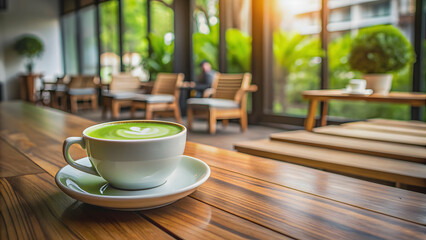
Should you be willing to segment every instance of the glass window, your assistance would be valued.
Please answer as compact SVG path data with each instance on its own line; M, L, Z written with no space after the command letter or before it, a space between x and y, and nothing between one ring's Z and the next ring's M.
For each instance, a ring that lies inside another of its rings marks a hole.
M368 13L358 14L354 14L350 22L340 22L340 26L343 31L333 31L333 28L328 27L330 39L328 46L329 80L329 88L334 89L344 89L350 79L359 78L363 76L360 72L352 71L348 63L348 57L352 41L361 27L368 27L364 25L358 25L364 18L369 17L368 26L384 24L392 24L399 28L404 35L411 41L413 41L414 9L410 6L410 1L381 1L353 2L348 7L353 12L357 12L357 9L370 9ZM386 118L408 120L410 117L410 107L407 105L376 103L367 103L359 101L330 101L329 110L329 116L339 117L349 119ZM411 91L412 87L412 66L406 66L405 68L393 74L392 91ZM404 11L403 13L393 12L391 16L384 23L382 16L391 14L390 8L399 8L394 4L409 4L406 6L400 6L404 9L411 9L411 11ZM339 0L330 0L329 8L333 6L331 3ZM398 19L395 23L392 19ZM332 22L334 24L339 22Z
M150 56L147 60L147 64L146 65L148 69L152 79L156 79L156 74L160 72L172 72L173 70L174 37L174 21L173 0L167 0L161 1L151 0L151 33L149 34L149 38L151 50Z
M101 71L100 75L103 82L108 83L111 79L111 75L115 74L120 72L119 42L118 27L118 0L112 0L99 4L100 18L100 29L101 51L100 63L101 65Z
M90 75L97 75L98 63L98 50L96 34L96 7L92 5L82 9L79 11L80 17L80 26L81 34L80 32L81 42L81 51L80 55L82 56L82 73Z
M63 26L64 42L65 66L65 70L66 74L78 74L78 61L77 50L76 27L76 17L75 13L70 13L63 16Z
M251 0L233 0L231 1L225 1L221 3L226 4L225 11L229 11L229 14L224 14L227 16L226 42L226 50L227 64L226 69L228 73L240 73L251 72L252 39L251 34ZM247 97L247 111L250 113L252 109L252 95L250 92Z
M219 17L218 0L195 0L195 5L193 15L193 45L194 63L195 75L197 76L201 73L199 65L202 61L208 61L211 65L214 70L219 71Z
M330 9L329 21L330 23L337 22L341 22L350 21L351 17L351 10L349 7L346 7L342 8Z
M251 72L251 52L252 48L251 25L251 0L233 0L231 1L225 1L226 7L226 11L230 11L230 17L227 18L226 40L227 64L227 72L232 73L236 73Z
M392 1L378 1L376 0L371 3L367 3L367 4L360 3L361 15L364 18L374 18L378 17L389 16L391 11L390 12L391 8ZM397 4L396 0L395 2L394 0L394 4ZM359 5L357 4L353 4L353 6L355 5Z
M287 0L275 0L271 6L273 38L273 79L267 90L265 97L266 107L264 111L268 114L285 115L296 115L305 116L308 108L307 102L302 99L302 91L306 90L319 89L320 85L320 75L321 57L323 53L321 49L321 43L319 35L321 28L320 12L321 8L321 0L301 0L297 1Z
M132 73L132 75L137 76L142 80L149 80L147 75L142 67L142 59L148 58L147 20L147 0L122 0L123 32L123 54L122 59L124 67L124 71Z

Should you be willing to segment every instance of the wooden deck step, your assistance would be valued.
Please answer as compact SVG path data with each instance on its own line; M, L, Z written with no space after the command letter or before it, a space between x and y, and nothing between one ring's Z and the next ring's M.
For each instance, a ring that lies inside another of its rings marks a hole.
M368 122L351 122L353 123L348 123L340 125L340 126L350 128L367 130L380 132L401 134L417 136L424 137L426 138L426 130L424 130L420 128L415 129L413 128L399 127L395 126L381 125Z
M409 128L426 130L426 124L425 122L417 121L407 121L395 120L385 119L381 119L377 118L379 119L368 119L367 122L378 125L385 125L389 126L402 127Z
M238 151L258 156L270 158L298 164L331 171L339 173L348 174L375 179L393 182L398 185L399 183L417 186L426 187L426 165L422 164L360 154L346 152L296 144L264 139L266 140L249 141L236 144L234 146Z
M285 142L301 144L309 146L321 147L325 148L370 155L375 156L391 158L426 164L426 148L419 146L410 145L375 141L369 140L328 135L324 134L320 134L302 130L298 131L291 131L280 133L271 134L270 136L271 140L281 141Z
M414 136L393 133L389 133L374 131L358 129L347 128L338 126L327 126L323 127L315 128L312 130L317 133L325 134L355 138L371 140L387 142L403 144L412 145L422 146L426 146L426 137Z

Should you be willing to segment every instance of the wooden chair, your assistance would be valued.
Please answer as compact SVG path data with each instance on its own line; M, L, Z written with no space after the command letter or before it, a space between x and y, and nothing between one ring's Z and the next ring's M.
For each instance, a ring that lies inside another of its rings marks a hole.
M54 108L60 109L64 111L67 111L68 104L67 99L68 99L67 92L67 86L70 81L70 79L69 75L66 75L62 77L57 77L57 80L55 84L51 85L48 86L46 90L50 93L50 98L51 98L50 102L50 106Z
M180 87L184 79L184 74L180 73L177 74L159 73L156 80L151 94L145 94L139 95L133 100L132 105L131 112L131 116L134 117L136 109L145 109L145 117L148 121L153 118L153 112L168 112L172 111L175 117L178 122L182 122L181 117L180 111L179 104Z
M103 106L102 117L105 118L108 110L110 111L113 119L119 118L121 107L130 107L132 104L132 99L137 95L135 94L141 93L140 87L141 83L138 77L133 76L130 74L120 74L118 75L113 75L111 82L109 86L109 91L105 91L102 93L103 97Z
M224 126L228 124L229 119L240 119L241 130L246 132L247 126L246 95L247 92L253 92L257 91L257 86L253 85L249 86L252 78L250 73L238 74L217 74L211 88L205 91L205 97L207 97L206 94L212 94L212 98L194 98L188 99L187 104L187 111L188 129L192 129L192 122L194 117L208 119L209 129L210 134L214 134L216 131L216 124L218 119L221 119Z
M99 83L99 78L95 76L87 76L81 75L79 76L72 76L68 85L67 94L69 98L70 102L71 110L72 113L76 113L78 110L78 101L91 102L90 106L93 109L97 109L98 105L97 83Z

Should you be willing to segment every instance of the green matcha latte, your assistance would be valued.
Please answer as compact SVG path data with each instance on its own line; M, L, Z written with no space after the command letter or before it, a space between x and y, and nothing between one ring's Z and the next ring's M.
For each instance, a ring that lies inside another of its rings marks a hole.
M149 139L160 138L174 135L179 133L183 131L182 127L174 124L155 122L119 122L115 123L112 123L100 125L91 129L89 129L86 133L87 136L95 138L111 140L136 140Z

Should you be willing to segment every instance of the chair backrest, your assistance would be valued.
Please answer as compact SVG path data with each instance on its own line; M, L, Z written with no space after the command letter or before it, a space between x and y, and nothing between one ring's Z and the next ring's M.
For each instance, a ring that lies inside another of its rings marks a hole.
M57 79L56 84L61 85L68 84L70 82L70 78L69 75L65 75L62 77L57 77Z
M130 74L119 74L117 75L113 75L112 78L109 88L112 91L119 91L134 92L139 90L140 88L141 83L138 77L133 76Z
M174 95L176 101L177 100L179 99L180 90L179 87L180 87L184 79L184 74L182 73L159 73L155 82L152 92L153 95L159 94L163 94Z
M76 76L71 76L70 79L68 86L69 89L88 88L95 88L97 83L98 83L98 77L94 76L84 75L80 75Z
M244 90L250 86L251 78L251 73L237 74L225 74L217 73L213 82L212 87L215 90L211 98L216 98L233 100L240 103L243 99L245 92Z

